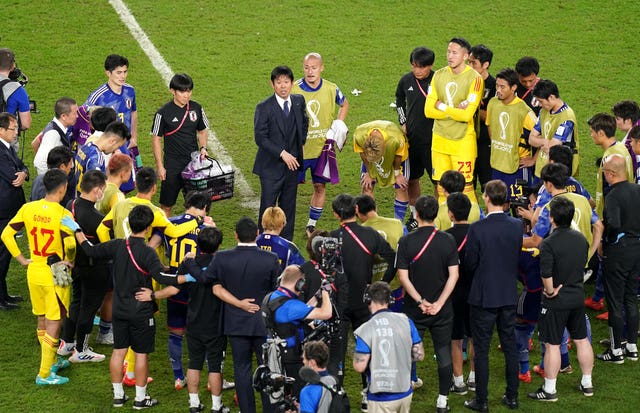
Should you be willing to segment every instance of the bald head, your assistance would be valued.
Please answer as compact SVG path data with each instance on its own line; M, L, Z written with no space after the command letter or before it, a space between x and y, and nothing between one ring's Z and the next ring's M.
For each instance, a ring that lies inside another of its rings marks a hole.
M298 265L288 265L284 270L281 275L281 285L286 286L291 286L295 284L299 279L305 277Z
M606 179L609 184L613 184L619 182L627 180L626 173L626 162L623 156L619 154L612 154L603 159L603 171Z

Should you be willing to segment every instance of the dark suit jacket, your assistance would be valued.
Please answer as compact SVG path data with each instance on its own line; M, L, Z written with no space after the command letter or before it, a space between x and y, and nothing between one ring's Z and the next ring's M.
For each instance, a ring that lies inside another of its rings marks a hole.
M519 255L522 245L523 230L521 221L502 213L488 215L485 219L473 223L469 228L465 257L466 268L473 277L468 299L468 304L485 308L494 308L513 305L517 304L517 284Z
M308 119L305 101L302 95L291 94L291 105L290 116L294 116L297 135L294 148L288 147L288 139L285 135L285 128L282 117L282 110L277 101L275 95L272 95L258 104L255 111L254 122L254 136L258 149L254 164L253 171L256 175L266 178L278 179L282 177L288 168L279 156L283 149L290 153L297 153L298 164L303 165L303 147L306 141L308 126Z
M194 259L184 260L183 267L200 282L207 282L213 280L214 284L220 284L238 299L253 298L255 304L260 305L265 295L274 290L276 286L276 280L280 273L280 267L277 255L254 246L238 246L232 249L217 252L208 267L203 271ZM224 334L239 336L266 336L267 332L260 311L252 314L231 305L225 303L223 309Z
M12 183L16 178L16 172L23 171L29 173L28 169L19 158L11 153L10 149L0 142L0 219L11 219L25 202L25 195L22 187L14 187Z

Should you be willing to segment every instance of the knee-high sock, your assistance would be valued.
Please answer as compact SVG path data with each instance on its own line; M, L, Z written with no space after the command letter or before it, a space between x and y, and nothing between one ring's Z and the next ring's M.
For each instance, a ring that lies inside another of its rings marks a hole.
M516 344L519 356L520 370L520 374L525 374L529 369L529 340L531 337L534 330L535 326L534 324L524 323L517 323L515 327Z
M41 344L41 359L40 368L38 373L41 378L45 378L49 377L51 368L53 364L56 357L56 352L59 343L59 339L54 338L49 335L45 333L42 339Z
M168 338L168 346L169 358L174 375L174 379L184 379L182 359L183 336L170 332Z
M308 225L312 225L315 226L317 222L320 218L323 211L323 207L318 207L310 206L309 209L309 218Z
M400 220L404 220L408 206L408 201L401 201L396 198L394 201L394 216L395 218Z
M37 338L39 343L42 344L42 341L46 332L46 330L43 330L37 329Z

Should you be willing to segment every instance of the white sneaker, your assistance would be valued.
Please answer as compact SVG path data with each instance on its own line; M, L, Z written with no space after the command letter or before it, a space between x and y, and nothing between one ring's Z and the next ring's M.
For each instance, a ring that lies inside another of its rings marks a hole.
M187 382L186 378L182 379L178 378L179 379L175 379L174 386L175 390L180 390L186 387L187 383Z
M81 353L74 349L73 356L69 357L69 361L73 363L98 362L101 362L105 360L105 355L94 352L91 348L89 348Z
M71 355L74 351L76 342L72 342L66 343L64 340L60 339L60 344L58 349L57 350L57 354L60 356L67 356Z
M223 379L223 383L222 386L223 390L227 390L235 388L235 382L231 382Z
M105 334L101 333L98 334L96 339L96 343L101 344L108 345L112 345L114 344L113 337L113 331L109 329L109 332Z
M412 381L412 386L413 390L415 390L421 388L423 385L423 381L422 379L418 377L416 381Z

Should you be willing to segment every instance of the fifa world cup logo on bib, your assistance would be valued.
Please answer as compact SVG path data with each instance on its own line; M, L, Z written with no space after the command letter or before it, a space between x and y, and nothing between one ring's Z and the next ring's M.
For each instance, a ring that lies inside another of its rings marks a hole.
M318 118L318 114L320 111L320 105L319 101L314 99L315 100L310 100L307 104L307 111L311 120L309 127L314 127L312 128L318 127L320 126L320 122Z
M391 344L388 339L384 339L379 342L378 347L382 359L380 362L380 366L385 367L390 367L390 363L389 356L391 348Z
M506 137L507 132L506 129L509 123L510 117L508 113L506 112L501 112L499 116L499 121L501 129L500 137L502 140L506 140L507 136Z
M447 102L448 106L453 107L455 107L453 100L457 92L457 90L458 86L456 82L448 82L446 85L445 89Z

